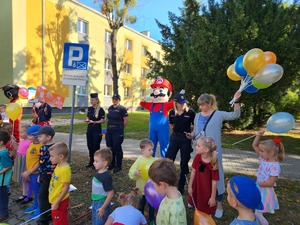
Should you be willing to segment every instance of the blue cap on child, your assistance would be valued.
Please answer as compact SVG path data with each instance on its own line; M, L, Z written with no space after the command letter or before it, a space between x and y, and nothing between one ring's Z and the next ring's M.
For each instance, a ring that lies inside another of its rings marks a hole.
M32 125L34 126L30 126L27 130L27 134L30 135L31 135L35 138L39 137L38 136L38 130L43 126L37 125Z
M264 210L264 207L261 201L261 195L260 191L257 186L256 182L252 179L244 176L233 176L229 181L231 189L234 195L238 201L242 203L245 207L252 209Z

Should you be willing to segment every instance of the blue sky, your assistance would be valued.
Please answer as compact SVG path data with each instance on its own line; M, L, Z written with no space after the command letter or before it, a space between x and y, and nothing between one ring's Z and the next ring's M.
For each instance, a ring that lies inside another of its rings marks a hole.
M128 24L126 25L138 31L144 31L149 30L151 38L156 40L160 40L161 36L160 31L154 19L156 19L163 24L168 24L168 11L175 13L176 15L180 15L179 7L183 6L183 0L137 0L137 5L132 11L131 9L131 13L137 17L137 22L134 24ZM93 0L78 0L82 3L97 10L100 7L97 5L95 5Z

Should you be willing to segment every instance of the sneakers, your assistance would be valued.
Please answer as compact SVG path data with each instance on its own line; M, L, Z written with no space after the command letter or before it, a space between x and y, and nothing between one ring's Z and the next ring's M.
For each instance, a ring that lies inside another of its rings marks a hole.
M26 195L22 195L15 201L18 202L22 202L27 196Z
M37 210L37 207L34 205L31 206L23 211L23 212L27 214L30 213L31 213Z
M216 218L221 218L223 215L223 210L217 209L216 208L215 215Z
M32 197L28 198L27 197L20 203L24 205L32 201L34 199Z
M120 167L116 167L113 169L113 173L116 173L122 170L122 168Z
M40 210L38 207L33 214L28 218L31 219L35 219L39 217L40 215Z

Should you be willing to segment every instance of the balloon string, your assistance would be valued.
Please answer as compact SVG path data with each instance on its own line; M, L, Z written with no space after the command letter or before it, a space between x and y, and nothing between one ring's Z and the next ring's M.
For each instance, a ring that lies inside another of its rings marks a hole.
M254 137L255 136L257 135L255 134L251 136L241 140L232 144L233 145L235 145L249 139Z
M198 212L198 210L195 203L193 196L192 194L191 196L193 203L194 207ZM185 175L187 186L189 186L189 184L188 179L186 173Z
M242 92L244 90L247 88L252 85L252 83L253 77L252 77L247 74L241 81L240 87L239 87L238 91ZM234 105L234 103L236 99L234 96L233 98L229 103L231 106L232 108Z
M42 215L50 211L52 209L49 209L47 210L33 218L26 221L20 224L20 225L24 225L29 223L28 222L32 221L38 218Z

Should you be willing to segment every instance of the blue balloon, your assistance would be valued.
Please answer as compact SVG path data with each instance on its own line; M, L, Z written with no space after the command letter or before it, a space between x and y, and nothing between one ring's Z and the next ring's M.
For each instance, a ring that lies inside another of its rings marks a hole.
M286 112L279 112L274 114L268 119L267 124L267 130L278 134L285 133L292 129L294 126L295 122L294 117L290 114Z
M249 93L253 93L258 92L259 89L255 87L252 85L248 86L244 91L245 91Z
M239 56L237 59L236 59L234 63L235 71L239 76L245 76L247 75L247 71L244 69L243 62L244 55Z

